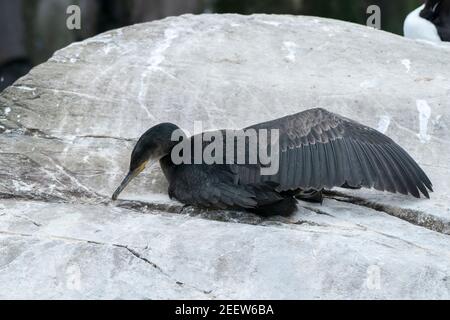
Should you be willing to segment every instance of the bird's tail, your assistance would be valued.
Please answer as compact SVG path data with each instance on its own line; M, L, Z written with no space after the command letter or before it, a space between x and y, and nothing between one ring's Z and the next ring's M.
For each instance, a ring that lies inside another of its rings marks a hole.
M290 196L278 201L273 203L264 205L258 206L252 209L249 209L249 211L262 216L266 217L278 215L283 216L289 216L294 213L297 209L297 200L293 197Z
M267 182L262 184L252 184L245 186L248 188L255 194L255 199L257 202L257 206L247 210L259 215L267 217L277 215L285 216L289 216L297 210L297 200L291 195L284 194L280 194L276 189L278 186L278 184L271 182Z

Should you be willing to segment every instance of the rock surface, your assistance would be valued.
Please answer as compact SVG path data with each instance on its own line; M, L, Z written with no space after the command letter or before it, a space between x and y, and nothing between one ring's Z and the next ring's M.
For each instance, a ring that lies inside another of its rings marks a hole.
M259 298L263 299L302 298L450 298L450 211L449 206L450 160L450 47L417 42L361 26L327 19L287 16L187 15L112 31L65 48L10 87L0 97L0 298L141 298L145 299L194 298ZM339 190L329 195L322 206L300 203L297 214L288 218L261 219L251 214L227 212L201 212L167 199L165 182L158 167L150 168L123 193L121 202L110 202L109 197L126 172L131 149L136 140L148 127L163 121L174 122L192 133L194 121L202 121L203 129L236 128L312 108L322 107L379 129L401 144L421 165L433 181L435 190L430 201L368 190L348 191Z

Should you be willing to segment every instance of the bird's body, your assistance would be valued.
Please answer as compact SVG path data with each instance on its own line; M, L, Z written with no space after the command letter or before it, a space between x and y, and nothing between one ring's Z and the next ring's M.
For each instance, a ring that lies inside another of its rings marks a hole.
M203 164L186 164L174 165L169 154L160 160L161 167L169 183L168 195L172 198L174 198L185 204L205 208L219 209L248 210L262 215L279 214L288 214L296 209L296 202L292 195L283 194L277 190L277 184L273 183L244 183L240 181L236 173L231 165L221 164L215 164L211 165Z
M450 0L428 0L425 4L416 9L409 14L405 20L404 25L404 36L408 38L424 40L434 42L450 41Z
M432 190L431 182L419 166L404 150L388 137L373 129L323 109L312 109L300 113L248 127L243 130L279 130L279 153L278 157L279 169L275 174L263 175L261 169L266 165L258 158L256 163L227 163L224 157L222 162L213 164L186 162L176 164L173 160L173 152L176 142L166 143L163 152L157 152L161 167L169 183L169 196L189 205L210 208L248 210L262 215L279 214L288 214L295 210L296 198L321 201L320 191L342 186L353 188L366 187L420 197L420 193L428 197L428 190ZM145 141L162 129L155 126L142 136L132 153L136 156L138 148L144 150L147 143L152 149L156 143ZM140 166L136 163L130 166L130 175ZM167 139L168 133L179 128L171 124L171 129L165 133ZM202 142L203 151L212 142ZM117 198L118 193L124 189L122 185L112 198ZM223 136L227 135L228 130L217 131ZM257 145L268 143L258 138ZM191 137L189 142L193 147L195 138ZM250 153L245 150L247 161Z

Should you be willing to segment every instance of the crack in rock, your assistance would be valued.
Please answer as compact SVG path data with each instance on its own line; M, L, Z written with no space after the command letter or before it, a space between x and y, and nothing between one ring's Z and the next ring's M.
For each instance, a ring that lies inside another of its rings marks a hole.
M130 142L136 143L137 140L136 139L128 138L117 137L113 136L101 135L84 135L82 136L75 136L75 139L108 139L121 141Z
M172 276L166 272L160 267L155 263L144 257L137 251L129 246L120 244L112 243L106 243L93 240L82 239L70 237L57 236L51 235L31 234L6 231L1 231L0 229L0 234L12 236L16 236L25 237L29 238L32 237L44 238L54 240L75 242L93 245L104 246L110 246L118 248L127 250L132 256L142 261L151 266L167 278L172 281L178 286L192 289L206 295L211 295L213 290L206 290L198 288L197 287L172 278ZM147 247L142 249L147 249ZM214 298L214 296L211 297Z
M388 214L397 218L401 219L417 226L423 227L433 231L448 235L450 235L450 223L443 221L438 218L424 212L417 210L398 207L380 203L355 196L336 191L326 191L326 196L337 201L348 203L364 207Z
M301 225L318 226L325 226L325 225L309 221L305 220L297 220L299 221L293 222L293 224L297 225Z
M183 205L172 204L156 203L152 203L135 200L120 200L112 201L111 199L104 197L100 204L107 205L112 205L116 207L131 210L136 212L145 213L150 213L153 211L162 211L177 214L181 214L183 209Z
M311 207L309 206L301 206L304 208L311 211L315 212L316 214L329 216L330 217L334 218L336 217L331 214L320 209Z
M180 204L152 203L135 200L121 200L113 201L106 197L89 190L91 194L85 196L84 200L76 198L72 199L64 199L47 195L44 196L36 194L23 194L19 195L11 193L0 192L0 199L12 199L49 202L58 203L81 204L100 204L106 206L112 205L116 207L146 214L151 214L155 211L186 215L193 217L222 222L239 223L264 226L278 224L294 224L298 225L307 224L311 225L315 222L306 222L302 220L295 222L277 217L264 218L251 213L236 211L202 209ZM326 197L334 200L368 208L385 213L413 224L443 234L450 235L450 224L426 213L416 210L397 207L372 201L362 198L335 191L325 191ZM301 207L317 214L336 218L335 216L321 209L302 205Z
M181 287L187 287L195 290L207 295L210 295L212 292L212 290L206 290L200 289L192 285L187 284L181 281L173 279L173 278L160 267L156 264L148 259L144 257L138 252L131 248L127 246L118 245L116 246L121 247L125 249L136 258L139 259L157 270L162 274L172 281L174 281L176 285L180 286Z
M48 140L55 140L62 141L62 139L52 136L39 129L35 128L29 128L18 122L11 119L10 120L7 116L6 120L14 125L14 126L9 125L3 122L1 122L2 127L0 133L10 134L15 135L21 135L26 136L35 137Z
M369 231L386 237L392 239L403 242L404 243L412 247L420 249L428 252L432 252L432 250L422 247L412 242L396 236L382 232L372 229L370 229L364 226L357 224L359 226L363 228L367 231ZM388 246L389 245L383 244L384 246ZM438 255L440 254L436 253L434 254Z
M15 135L19 135L35 137L47 140L56 140L62 142L73 142L73 139L68 139L64 137L59 137L53 136L39 129L35 128L31 128L27 127L22 124L7 117L6 120L14 125L14 126L1 122L0 133L5 133ZM102 135L83 135L81 136L75 136L74 139L108 139L134 143L138 140L131 138L125 138L112 136Z
M119 246L129 251L132 255L150 265L157 270L167 276L168 276L159 266L141 255L141 254L131 248L127 246Z
M25 220L31 223L37 227L42 227L42 224L41 224L26 216L18 215L17 214L13 214L12 216L21 219Z
M50 203L68 203L65 199L53 195L51 196L44 194L26 193L28 194L20 194L5 192L0 192L0 199L6 200L10 200L29 201L36 201Z

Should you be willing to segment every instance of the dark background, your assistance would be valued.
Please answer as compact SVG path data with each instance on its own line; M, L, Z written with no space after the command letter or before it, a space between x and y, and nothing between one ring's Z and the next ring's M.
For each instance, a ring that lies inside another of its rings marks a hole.
M422 0L0 0L0 91L19 77L27 73L32 66L44 62L57 50L75 41L79 41L105 31L133 24L185 13L232 13L249 14L256 13L310 15L338 19L366 25L367 16L366 10L369 5L378 5L381 9L381 22L383 30L395 33L402 34L403 21L408 13L422 4ZM68 30L66 26L66 8L73 3L81 7L81 30Z

